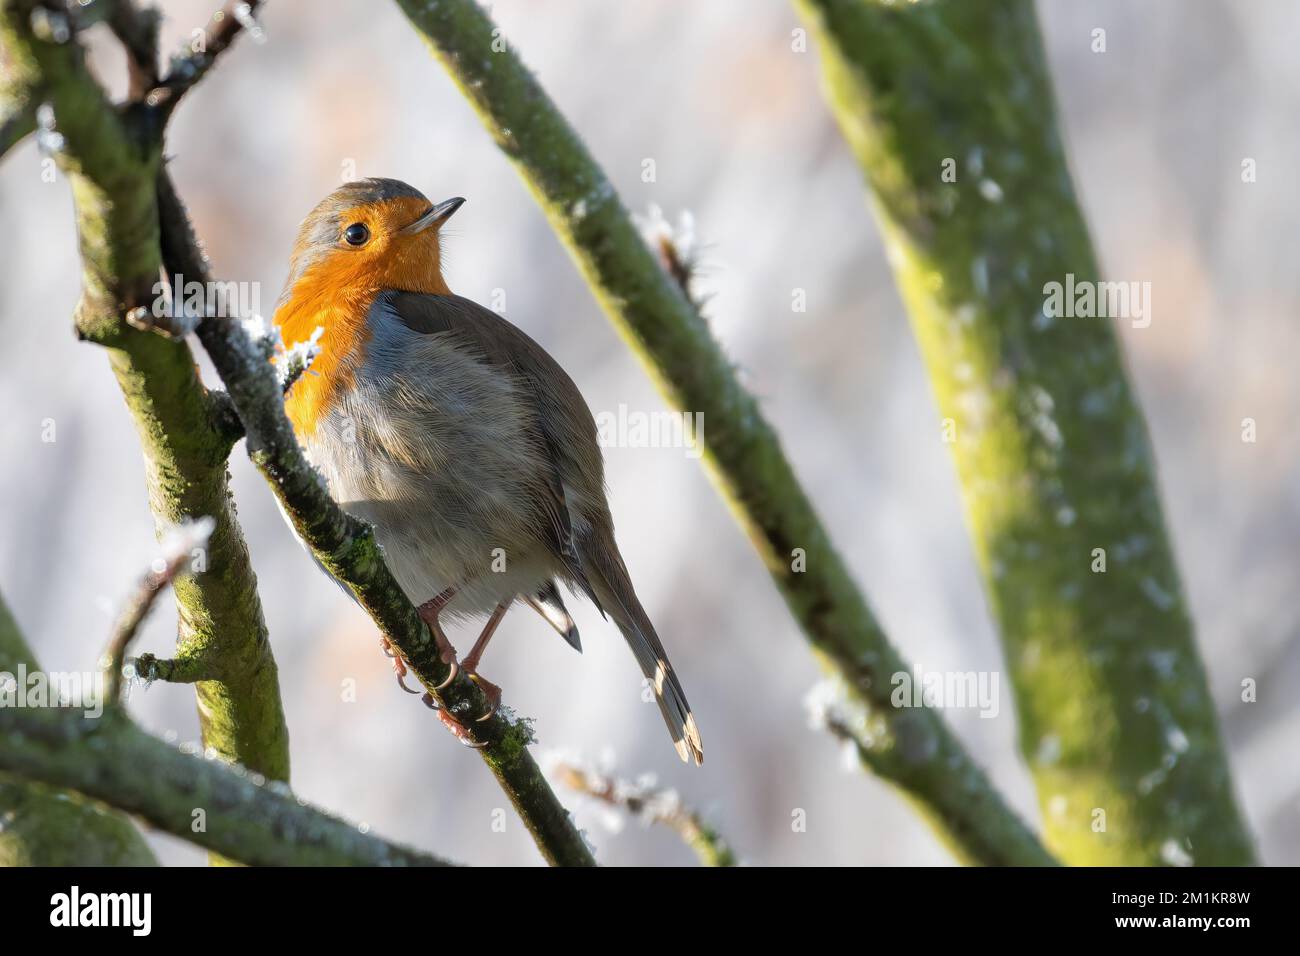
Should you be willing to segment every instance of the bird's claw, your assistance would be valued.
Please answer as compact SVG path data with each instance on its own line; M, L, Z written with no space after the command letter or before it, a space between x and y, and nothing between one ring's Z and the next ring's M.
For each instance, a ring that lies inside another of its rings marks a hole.
M457 662L454 650L448 645L446 649L440 654L440 658L449 668L448 676L434 689L439 691L443 690L453 682L457 676L460 669Z
M381 638L381 646L385 655L391 658L394 672L400 688L407 693L415 695L422 692L406 685L405 680L408 670L404 660L401 655L387 638Z
M417 695L422 692L418 689L413 689L406 685L404 678L405 674L403 673L397 673L397 681L401 689L408 694Z
M432 693L426 692L422 698L423 703L438 714L440 722L464 745L474 749L482 749L487 746L487 742L474 740L465 726L452 714L444 707L439 705Z
M476 670L466 668L465 674L479 686L489 704L489 709L481 716L476 718L476 722L483 722L489 720L497 711L500 705L502 697L502 689L497 685L480 676Z

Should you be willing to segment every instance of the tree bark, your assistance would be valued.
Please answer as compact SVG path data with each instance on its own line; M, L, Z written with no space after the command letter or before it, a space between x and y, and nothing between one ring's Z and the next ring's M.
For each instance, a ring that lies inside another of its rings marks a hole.
M0 866L155 866L157 861L144 839L126 817L86 800L78 793L48 786L22 777L0 772L0 809L3 813L3 823L0 827ZM29 674L38 670L38 662L26 644L6 604L0 596L0 673L15 676L21 664Z
M1101 277L1058 133L1053 92L1032 2L933 2L890 4L867 0L797 0L819 43L828 100L869 184L890 259L924 357L941 418L949 420L965 509L983 581L1000 629L1016 697L1022 751L1035 778L1049 846L1068 864L1250 864L1254 851L1233 795L1227 761L1160 506L1151 446L1110 318L1054 317L1045 305L1050 282L1095 282Z

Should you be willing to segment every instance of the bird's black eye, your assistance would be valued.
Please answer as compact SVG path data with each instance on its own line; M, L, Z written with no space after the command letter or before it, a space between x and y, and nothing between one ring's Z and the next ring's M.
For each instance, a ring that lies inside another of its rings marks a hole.
M350 245L359 247L365 244L370 238L370 232L366 225L359 223L354 223L345 229L344 236L346 242Z

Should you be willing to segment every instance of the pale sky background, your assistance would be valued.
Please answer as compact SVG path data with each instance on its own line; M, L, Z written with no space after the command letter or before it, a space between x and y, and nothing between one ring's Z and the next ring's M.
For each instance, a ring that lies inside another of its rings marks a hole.
M1039 5L1077 183L1108 278L1152 282L1153 324L1121 332L1157 450L1163 497L1243 805L1266 863L1300 865L1300 616L1293 594L1300 569L1300 386L1296 386L1300 132L1300 5L1275 2L1049 2ZM820 96L815 53L792 53L793 8L775 0L670 0L631 2L497 0L497 20L611 177L629 209L691 210L706 248L703 281L712 327L760 400L841 551L897 646L913 664L931 670L1001 670L1001 657L969 549L952 463L856 168ZM581 658L528 611L510 614L482 664L517 712L534 718L541 746L609 756L621 774L655 773L719 824L743 858L755 864L949 864L950 858L917 816L879 780L845 768L833 740L807 728L802 700L819 675L793 621L697 462L679 449L608 449L610 497L624 556L694 705L709 757L701 770L679 764L622 638L583 601L570 600L584 638ZM259 283L264 312L274 309L298 222L348 169L407 180L435 199L464 195L446 261L451 288L480 302L505 289L508 316L557 356L595 410L660 411L663 402L606 321L519 179L393 4L273 0L264 11L265 44L242 40L179 110L168 141L173 170L220 278ZM41 182L37 146L29 141L0 166L0 455L0 587L47 670L92 668L118 603L155 552L137 440L103 354L70 332L79 283L68 184ZM505 799L484 766L395 684L371 624L301 552L240 446L231 458L235 494L259 579L291 732L294 790L389 837L475 864L541 862L512 811L503 834L490 826ZM1036 822L1032 787L1016 749L1008 681L999 717L946 715L1015 807ZM607 832L598 809L564 794L606 864L688 864L693 857L670 833L638 826ZM130 708L150 731L198 738L192 689L158 684L134 694ZM214 3L167 2L163 49L177 49ZM176 626L169 599L154 614L137 648L168 655ZM167 836L152 837L166 863L202 863L203 853ZM123 58L100 36L95 66L120 91ZM1259 703L1239 703L1242 678L1259 679ZM808 290L808 313L790 312L792 288ZM1258 443L1239 440L1243 417L1258 421ZM1095 26L1107 28L1108 52L1090 51ZM1257 160L1258 182L1240 182L1244 157ZM642 159L656 159L657 183L640 182ZM56 420L57 442L39 440L45 418ZM344 680L357 681L358 702L341 701ZM807 832L791 832L794 810L806 810ZM465 652L474 635L460 630L451 637Z

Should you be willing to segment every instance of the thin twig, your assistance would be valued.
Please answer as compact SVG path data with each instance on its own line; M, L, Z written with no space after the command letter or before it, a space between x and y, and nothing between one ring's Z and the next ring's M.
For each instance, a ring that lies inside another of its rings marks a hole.
M160 86L149 94L149 103L160 110L165 120L172 113L182 97L203 79L216 63L221 54L225 52L242 32L250 32L258 41L262 39L261 30L254 19L261 4L260 0L228 0L221 9L215 12L204 29L203 50L190 49L188 53L175 57L165 78Z
M737 865L735 854L716 829L704 821L701 815L684 804L677 792L656 787L652 777L632 782L614 777L575 761L559 758L548 769L561 783L571 789L624 812L647 824L660 824L676 832L698 857L703 865L713 867L728 867Z
M161 19L161 12L153 8L140 8L131 0L111 0L107 17L108 25L123 47L127 55L128 75L128 99L135 101L141 101L159 82L158 59L158 36Z
M105 682L106 703L115 705L121 702L126 653L161 591L193 560L193 551L204 547L216 524L211 517L202 517L196 521L183 523L167 535L161 543L161 554L142 577L115 625L102 659Z

